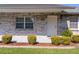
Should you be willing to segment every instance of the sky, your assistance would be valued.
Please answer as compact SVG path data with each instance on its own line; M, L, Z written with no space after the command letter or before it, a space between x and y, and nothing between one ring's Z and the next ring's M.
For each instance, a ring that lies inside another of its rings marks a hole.
M79 7L79 4L63 4L66 6L74 6Z

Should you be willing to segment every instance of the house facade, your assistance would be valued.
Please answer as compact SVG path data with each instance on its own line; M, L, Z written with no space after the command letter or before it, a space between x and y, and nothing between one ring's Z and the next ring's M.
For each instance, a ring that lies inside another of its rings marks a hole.
M9 4L5 5L7 4L4 4L0 5L0 35L6 34L8 34L6 33L11 34L15 36L24 36L22 35L26 36L28 34L34 34L44 36L49 36L60 35L62 31L63 31L68 28L75 34L78 34L79 32L78 28L79 30L78 20L79 22L78 15L79 14L73 14L75 13L71 14L73 13L68 11L72 10L76 10L75 9L74 7L69 7L61 5L48 4L42 5L44 4L39 5L41 4L23 4L25 5L17 4L19 5L14 4L13 6L13 4L7 5Z
M63 22L66 20L60 20L61 14L59 16L59 13L65 9L70 9L72 8L60 5L0 5L0 34L4 34L9 33L15 35L22 35L31 34L46 35L50 36L53 35L58 35L59 32L63 30L60 30L66 26L67 25ZM64 23L64 25L61 24L60 22ZM60 28L61 26L62 25L62 28Z

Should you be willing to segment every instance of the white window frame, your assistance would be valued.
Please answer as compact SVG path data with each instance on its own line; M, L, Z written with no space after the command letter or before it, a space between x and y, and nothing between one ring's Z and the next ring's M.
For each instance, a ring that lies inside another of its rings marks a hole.
M25 28L25 22L26 24L25 20L27 18L25 17L30 17L34 24L34 18L33 18L30 16L20 16L25 19L22 20L24 20L24 22L15 22L18 23L24 23L24 28L15 28L18 29L28 29L30 28ZM19 16L18 18L20 18ZM34 25L33 26L34 28Z
M70 28L70 20L67 21L68 25L68 28L71 30L79 30L79 17L77 18L78 22L78 28Z

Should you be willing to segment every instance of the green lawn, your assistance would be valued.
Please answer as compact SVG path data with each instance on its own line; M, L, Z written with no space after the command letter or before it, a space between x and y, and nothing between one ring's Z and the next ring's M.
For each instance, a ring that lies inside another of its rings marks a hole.
M0 48L0 54L78 54L79 53L79 49L47 49L43 48L45 49L41 48Z

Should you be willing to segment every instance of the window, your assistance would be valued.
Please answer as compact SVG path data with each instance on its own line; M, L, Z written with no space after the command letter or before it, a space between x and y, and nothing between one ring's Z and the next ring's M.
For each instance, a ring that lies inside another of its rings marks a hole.
M27 28L32 29L33 27L33 20L32 22L31 18L25 18L25 28Z
M33 22L31 17L19 17L17 18L16 19L16 28L19 29L33 29Z
M70 20L70 28L73 29L78 29L78 19L73 19L75 20Z

